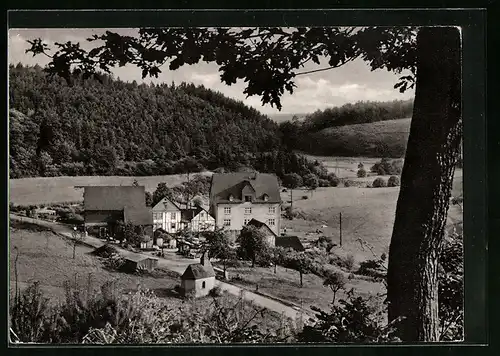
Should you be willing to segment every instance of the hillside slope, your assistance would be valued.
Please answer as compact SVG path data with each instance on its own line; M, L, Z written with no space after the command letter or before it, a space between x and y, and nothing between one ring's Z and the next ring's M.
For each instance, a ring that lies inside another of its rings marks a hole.
M317 132L307 134L302 137L299 142L300 149L310 154L327 156L368 157L389 157L396 158L403 157L405 152L408 138L411 118L382 121L372 123L358 124L326 128Z
M47 77L40 66L28 67L10 65L9 71L9 94L10 178L63 175L135 175L169 174L185 172L188 168L195 171L201 169L200 165L209 169L232 164L246 160L245 155L268 151L270 147L278 147L280 143L277 124L256 110L204 87L191 84L166 85L128 83L105 76L100 80L75 80L71 87L60 77ZM191 162L178 162L191 156Z

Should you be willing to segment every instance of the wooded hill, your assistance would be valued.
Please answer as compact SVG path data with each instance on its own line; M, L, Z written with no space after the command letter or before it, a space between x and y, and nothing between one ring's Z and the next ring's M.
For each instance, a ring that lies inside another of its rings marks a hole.
M70 87L59 77L47 77L40 66L24 67L20 64L10 67L9 79L10 161L10 178L38 176L69 175L145 175L183 173L188 170L198 171L204 168L232 167L247 163L256 153L273 151L280 148L280 138L277 124L256 110L204 87L191 84L165 85L128 83L106 76L102 76L102 83L95 80L78 80Z
M399 158L404 156L408 137L410 119L413 109L413 100L404 101L396 100L389 102L359 102L355 104L349 104L339 107L330 108L307 115L303 120L293 120L280 123L280 129L283 135L285 144L290 148L316 155L358 157L356 156L373 157L384 157Z

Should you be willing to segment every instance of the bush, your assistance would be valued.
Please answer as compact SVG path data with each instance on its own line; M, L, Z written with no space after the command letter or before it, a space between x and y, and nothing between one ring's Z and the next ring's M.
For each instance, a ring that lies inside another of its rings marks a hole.
M340 179L338 178L334 178L334 179L329 181L330 183L330 187L337 187L340 183Z
M380 177L375 179L372 185L373 188L386 187L386 182L382 177L381 179Z
M303 201L304 200L307 200L309 197L306 195L302 196Z
M390 187L396 187L400 185L400 180L398 176L392 176L388 179L387 186Z
M381 161L376 163L372 166L371 171L379 175L397 175L401 174L403 165L403 163L401 159L395 160L390 160L384 157Z
M328 187L330 186L330 182L328 180L324 179L320 179L319 182L319 186L322 187Z
M343 183L344 187L348 187L352 186L352 182L349 180L344 180L344 181Z
M353 269L355 261L353 255L349 255L345 257L340 256L336 255L330 255L329 263L332 265L335 265L339 267L348 271L350 271Z
M357 176L358 178L362 178L366 177L367 173L365 169L364 168L360 168L357 172Z

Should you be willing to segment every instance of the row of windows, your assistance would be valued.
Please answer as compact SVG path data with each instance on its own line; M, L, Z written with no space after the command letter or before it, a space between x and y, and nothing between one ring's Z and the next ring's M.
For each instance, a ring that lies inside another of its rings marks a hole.
M224 207L224 214L226 215L230 215L231 213L231 207ZM276 207L272 206L273 207L269 207L268 212L271 214L275 214L276 212ZM250 207L245 207L244 213L247 214L252 214L252 208Z
M267 225L270 226L275 226L276 224L276 220L274 219L268 219L266 222ZM223 226L231 226L231 219L224 219L223 222ZM247 225L251 219L246 218L245 220L244 218L244 225Z
M163 228L163 225L160 223L158 223L153 225L154 229L155 230L161 228ZM170 226L171 229L176 229L176 223L171 223Z
M163 213L153 213L153 220L161 220L163 217ZM172 212L171 214L170 212L170 220L176 220L177 218L177 214L176 212Z

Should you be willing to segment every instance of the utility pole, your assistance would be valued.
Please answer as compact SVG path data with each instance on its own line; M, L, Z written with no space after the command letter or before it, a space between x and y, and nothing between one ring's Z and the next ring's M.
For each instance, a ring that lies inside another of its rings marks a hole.
M340 211L339 216L339 222L340 224L339 223L340 229L340 247L342 247L342 214Z

